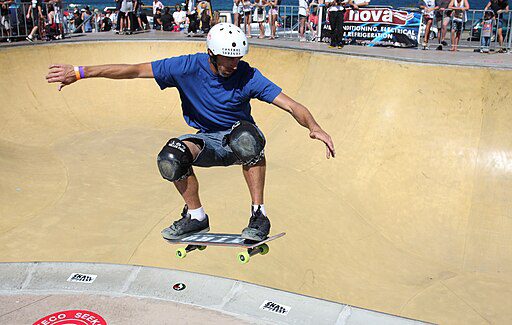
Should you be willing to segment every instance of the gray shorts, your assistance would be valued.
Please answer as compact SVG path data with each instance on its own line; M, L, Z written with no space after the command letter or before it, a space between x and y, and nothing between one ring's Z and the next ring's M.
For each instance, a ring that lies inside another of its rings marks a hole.
M231 132L231 129L227 129L229 130L207 133L186 134L178 137L181 141L189 140L201 144L202 149L194 161L192 166L207 167L222 166L241 165L242 163L232 151L230 147L225 143L224 138L226 136ZM264 136L260 129L257 128L262 137Z

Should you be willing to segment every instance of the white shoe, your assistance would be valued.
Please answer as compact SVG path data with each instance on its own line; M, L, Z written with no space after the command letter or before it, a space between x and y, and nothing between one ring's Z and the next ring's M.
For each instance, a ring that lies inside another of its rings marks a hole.
M27 35L26 40L32 43L34 42L34 39L30 36L28 36Z

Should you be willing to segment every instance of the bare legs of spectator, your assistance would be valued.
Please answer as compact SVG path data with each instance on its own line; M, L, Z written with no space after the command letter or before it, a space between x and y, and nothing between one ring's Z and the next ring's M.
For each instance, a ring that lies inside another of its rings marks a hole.
M450 51L457 51L457 49L461 34L461 32L460 30L454 29L452 27L451 37L452 47Z
M251 36L251 16L250 12L246 12L245 14L244 23L244 27L246 35L249 39Z
M503 35L503 30L502 28L498 28L497 31L498 41L501 49L502 47L503 49L503 44L504 40Z
M304 16L300 16L299 21L299 41L305 41L305 35L304 37L305 29L306 17Z
M430 36L431 27L432 25L433 19L428 19L426 23L424 38L423 44L423 49L427 49Z
M129 13L122 13L122 16L120 22L120 27L119 34L123 34L125 33L124 30L126 29L128 34L129 32L130 34L131 27L131 23Z
M126 19L127 21L127 26L128 34L132 34L132 26L133 12L128 12L127 15Z
M311 38L313 41L316 37L316 32L313 28L310 22L309 21L308 22L306 17L306 22L305 25L310 32L312 36Z
M62 23L57 24L58 26L58 30L60 34L58 38L59 39L63 39L64 37L64 28Z
M31 31L29 35L27 36L27 40L29 40L31 42L35 41L34 40L34 36L35 34L38 30L38 26L34 26Z
M449 23L449 19L443 21L441 31L441 42L442 44L445 40L447 32L447 28Z
M234 24L238 27L240 27L241 17L242 16L238 13L234 13Z
M126 25L126 20L125 13L120 12L121 17L120 19L119 34L123 34L124 33L125 23Z
M29 9L27 14L26 17L27 20L31 18L32 16L32 21L34 22L34 25L31 31L27 37L26 39L31 42L33 42L35 33L38 31L38 21L37 17L33 17L34 16L34 11L33 9Z
M264 25L264 21L262 21L257 24L259 24L260 36L259 34L258 38L263 39L265 36Z
M442 50L442 46L446 46L447 44L445 41L447 32L447 28L450 21L449 17L444 16L444 13L442 17L438 21L438 40L440 45L438 46L437 50Z
M2 16L1 21L2 19L1 24L4 28L6 32L7 36L7 42L11 43L11 28L9 23L7 19L7 16Z
M147 30L148 28L148 24L146 24L146 23L142 21L141 17L140 16L136 19L138 19L139 27L143 30Z
M275 39L276 35L277 23L277 14L271 14L270 17L270 22L271 34L270 39Z

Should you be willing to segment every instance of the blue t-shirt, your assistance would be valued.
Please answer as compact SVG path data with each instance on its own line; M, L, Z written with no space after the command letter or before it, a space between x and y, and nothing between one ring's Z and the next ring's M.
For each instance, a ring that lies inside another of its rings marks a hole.
M242 120L254 123L251 113L250 99L255 98L270 103L281 93L282 89L266 78L257 70L244 61L240 61L236 70L230 77L226 78L216 75L211 71L207 53L198 53L197 54L175 57L152 62L152 67L154 78L162 90L169 87L177 87L182 103L182 107L184 118L188 125L203 132L211 132L227 130L236 122Z

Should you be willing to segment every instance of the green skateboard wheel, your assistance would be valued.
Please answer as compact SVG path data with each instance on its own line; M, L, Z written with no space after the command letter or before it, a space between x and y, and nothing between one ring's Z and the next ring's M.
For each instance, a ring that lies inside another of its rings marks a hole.
M262 244L264 245L258 246L262 249L261 250L260 254L262 255L266 255L269 251L269 246L266 244Z
M245 252L242 252L238 254L238 261L242 264L247 264L249 262L250 258L250 257L249 253Z
M180 248L176 250L176 257L180 258L181 259L185 258L187 254L186 249L184 248Z
M200 246L197 248L201 251L206 249L208 247L206 246Z

